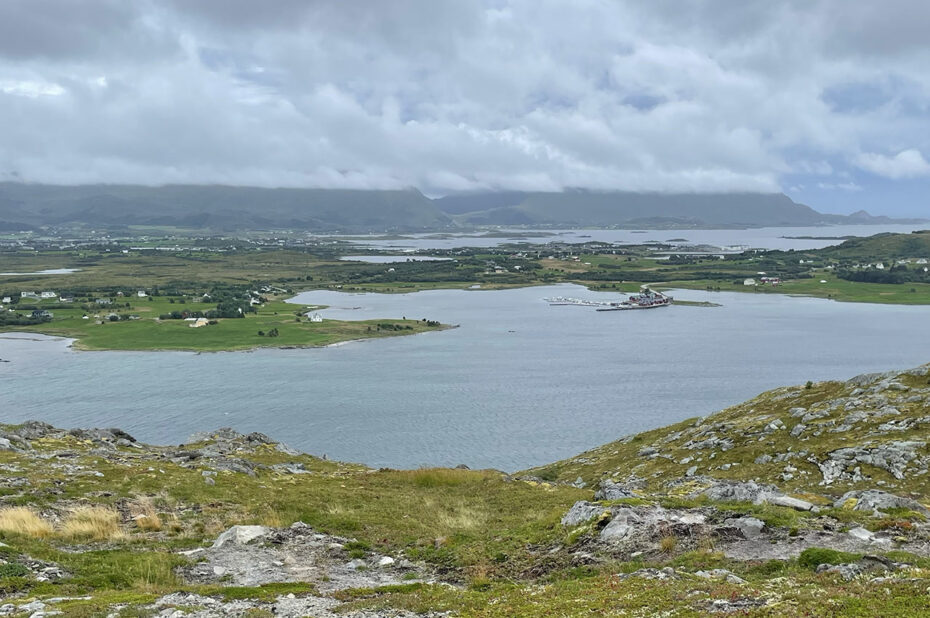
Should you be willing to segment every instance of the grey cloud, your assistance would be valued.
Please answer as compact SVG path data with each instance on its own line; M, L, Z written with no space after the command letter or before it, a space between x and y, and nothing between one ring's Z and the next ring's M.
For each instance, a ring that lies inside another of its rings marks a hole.
M171 53L177 49L176 40L145 23L145 14L139 11L148 4L113 0L97 0L90 2L71 0L4 0L0 5L0 58L7 58L15 61L42 60L57 62L78 62L85 59L106 56L138 59Z
M13 120L0 143L0 171L50 181L211 182L269 185L387 187L417 186L434 193L478 188L557 189L564 187L655 190L779 190L784 175L817 173L824 184L840 185L839 168L897 170L911 163L869 153L930 152L930 131L922 114L930 101L930 78L923 67L928 47L903 23L899 41L890 33L902 19L922 24L927 12L919 2L903 3L899 12L839 1L633 2L531 0L352 2L326 0L265 3L243 0L176 0L160 2L13 0L0 4L0 117Z

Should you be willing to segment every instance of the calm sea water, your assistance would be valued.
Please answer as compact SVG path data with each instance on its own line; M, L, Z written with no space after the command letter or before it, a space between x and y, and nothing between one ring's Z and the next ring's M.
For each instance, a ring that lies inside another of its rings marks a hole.
M64 340L32 337L31 341L0 334L0 370L0 419L7 423L37 418L60 426L117 426L150 443L178 443L195 431L231 426L243 431L261 431L311 453L378 466L466 465L511 471L563 458L629 433L712 412L777 386L912 366L930 361L930 308L883 306L764 294L678 292L677 297L723 303L719 308L674 307L638 312L597 312L590 308L547 305L542 298L560 295L599 299L614 297L570 285L499 291L438 290L406 295L352 295L329 291L300 294L297 303L330 305L324 316L354 319L385 317L429 318L462 325L457 329L408 337L352 343L335 348L198 354L187 353L73 352Z
M368 239L352 239L361 246L382 249L451 249L461 247L494 247L503 244L526 242L537 244L552 242L579 243L591 241L632 244L639 244L651 241L664 242L676 239L683 239L692 244L704 244L721 247L740 245L763 249L802 250L821 248L842 243L835 237L850 236L869 236L884 232L909 233L916 229L927 229L930 224L860 225L813 227L782 227L747 229L703 230L548 230L538 231L540 235L527 238L520 235L532 230L512 230L514 237L487 237L482 233L453 235L415 234L392 240ZM815 238L790 238L803 236L818 237L834 237L833 239Z

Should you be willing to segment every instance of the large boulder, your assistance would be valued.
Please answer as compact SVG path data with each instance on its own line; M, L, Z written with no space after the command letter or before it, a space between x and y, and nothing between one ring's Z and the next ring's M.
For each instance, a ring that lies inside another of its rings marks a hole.
M601 516L608 510L603 507L584 501L577 501L571 508L562 518L561 524L566 527L575 527L586 523Z
M24 422L19 426L12 429L10 433L29 440L41 438L60 432L54 426L42 422L33 420Z
M272 529L264 526L256 525L237 525L230 528L224 532L217 538L212 547L217 549L227 545L246 545L258 539L264 538L270 535L273 531Z
M601 481L600 487L595 494L594 500L604 500L609 501L635 497L635 495L627 486L608 480Z
M851 508L858 511L880 512L889 509L901 508L919 512L925 515L930 515L930 509L913 499L899 496L880 490L854 490L846 493L833 505L837 508Z
M735 481L712 479L711 485L698 493L714 501L729 502L748 502L758 504L764 503L771 496L783 495L774 485L759 484L753 481Z

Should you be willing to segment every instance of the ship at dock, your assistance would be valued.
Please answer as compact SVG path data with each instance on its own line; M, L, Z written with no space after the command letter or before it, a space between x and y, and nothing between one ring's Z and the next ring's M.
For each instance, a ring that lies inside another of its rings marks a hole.
M563 297L556 297L544 299L551 305L567 305L593 307L598 311L613 311L657 308L672 305L673 297L651 289L646 285L642 285L639 294L630 295L626 300L612 302L594 301L582 299Z
M649 309L668 306L673 303L673 297L651 289L647 286L642 286L639 294L631 295L627 300L613 303L607 303L605 306L597 307L596 311L613 311L626 310Z

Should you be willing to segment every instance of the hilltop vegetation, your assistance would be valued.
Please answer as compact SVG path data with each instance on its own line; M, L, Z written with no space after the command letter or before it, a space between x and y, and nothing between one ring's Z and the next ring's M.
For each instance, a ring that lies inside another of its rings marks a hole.
M242 435L227 429L194 436L181 446L145 446L119 430L61 430L35 422L0 428L0 590L11 613L59 610L70 616L153 616L167 610L175 616L579 616L584 615L921 616L929 612L930 559L926 477L930 456L923 434L930 417L930 365L916 369L778 389L714 415L625 438L567 460L516 475L464 469L375 470L304 455L261 434Z

